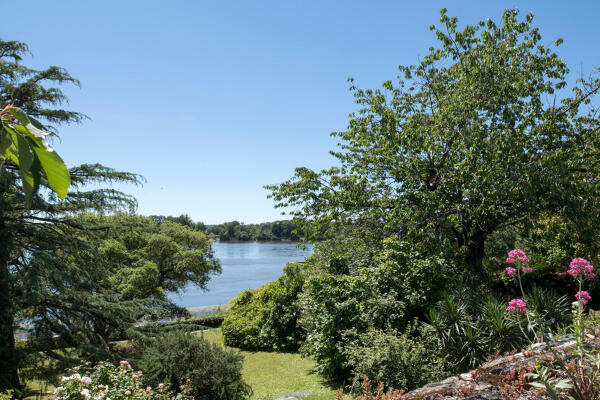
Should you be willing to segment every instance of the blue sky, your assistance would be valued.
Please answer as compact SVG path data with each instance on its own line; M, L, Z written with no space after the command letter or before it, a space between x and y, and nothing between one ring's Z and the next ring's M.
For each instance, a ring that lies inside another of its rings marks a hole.
M28 43L35 57L24 62L31 67L62 66L82 82L82 89L64 87L71 100L70 108L91 116L84 124L60 128L61 141L53 144L69 166L91 161L143 175L147 181L143 187L125 187L126 191L138 197L140 214L190 215L194 220L215 224L236 219L248 223L283 219L261 186L289 179L297 165L318 169L330 166L334 161L327 153L336 144L328 133L346 128L348 114L355 109L346 79L354 76L359 87L372 88L397 75L397 65L416 63L436 41L428 25L439 23L439 9L445 7L464 24L490 17L498 21L503 9L516 6L524 13L533 11L545 43L549 44L561 36L565 42L558 50L575 75L592 73L600 64L600 1L529 1L187 1L26 1L3 9L18 9L1 23L0 36L5 40L18 40Z

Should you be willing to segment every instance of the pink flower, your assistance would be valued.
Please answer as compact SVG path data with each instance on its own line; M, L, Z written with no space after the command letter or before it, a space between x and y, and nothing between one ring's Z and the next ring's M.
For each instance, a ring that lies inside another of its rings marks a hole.
M138 375L134 374L132 376L133 379L137 379L138 377Z
M151 391L151 387L149 386L147 387L146 388L146 392L147 392Z
M138 375L142 375L144 373L140 370L138 371L137 372Z
M523 300L516 298L517 299L512 299L509 303L508 307L506 309L507 311L512 312L518 311L523 313L527 313L529 311L527 308L526 304Z
M529 273L533 272L533 269L529 267L522 267L522 271L525 273Z
M585 274L584 272L584 277L590 279L594 279L596 275L595 273L591 272L586 272Z
M163 383L159 383L158 386L159 390L160 389L164 388L164 384Z
M520 249L513 249L515 250L511 250L508 254L508 257L506 261L509 263L513 263L517 261L525 263L529 263L530 259L526 256L525 252Z
M507 267L505 270L508 275L513 275L517 271L516 269L511 267Z
M578 300L580 304L585 305L591 300L591 295L586 291L579 291L575 296Z
M583 258L576 258L571 261L568 272L567 273L572 276L577 277L581 276L590 277L594 270L594 266L587 260Z
M123 368L131 368L131 367L128 361L123 360L121 361L120 362L120 367Z

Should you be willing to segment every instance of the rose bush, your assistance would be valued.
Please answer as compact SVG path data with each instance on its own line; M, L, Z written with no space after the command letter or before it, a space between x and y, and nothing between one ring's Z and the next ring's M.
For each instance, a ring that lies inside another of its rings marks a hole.
M171 390L168 384L161 383L153 387L145 385L142 378L144 372L133 370L128 361L121 361L118 367L110 363L101 362L96 365L85 364L70 371L71 375L61 377L61 385L54 390L55 400L119 400L124 399L165 400L169 399L188 400L195 400L190 394L189 381L180 387L178 394Z

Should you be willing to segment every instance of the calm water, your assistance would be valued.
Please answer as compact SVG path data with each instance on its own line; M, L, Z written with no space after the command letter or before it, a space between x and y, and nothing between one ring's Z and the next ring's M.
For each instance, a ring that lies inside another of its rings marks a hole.
M216 257L220 259L222 268L222 274L213 276L207 286L208 291L202 291L194 286L188 286L187 290L180 295L174 295L168 296L177 304L184 307L193 307L224 304L238 295L240 291L247 289L255 289L281 276L286 262L293 261L301 261L312 254L312 246L307 245L307 249L297 248L295 243L265 242L231 243L223 243L215 242L213 246Z

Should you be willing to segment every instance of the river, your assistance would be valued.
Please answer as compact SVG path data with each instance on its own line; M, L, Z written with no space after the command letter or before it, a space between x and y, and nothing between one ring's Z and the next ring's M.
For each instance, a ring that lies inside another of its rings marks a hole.
M213 246L216 257L221 261L222 273L212 277L207 286L207 290L203 291L193 285L189 285L183 293L170 295L169 298L179 305L188 308L224 304L238 295L240 291L247 289L255 289L281 276L286 262L295 261L301 261L312 254L313 250L311 245L307 245L305 249L297 247L297 243L279 242L245 242L237 243L215 242Z

